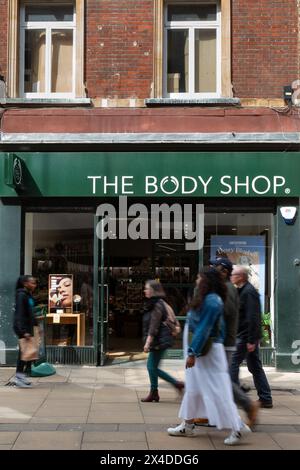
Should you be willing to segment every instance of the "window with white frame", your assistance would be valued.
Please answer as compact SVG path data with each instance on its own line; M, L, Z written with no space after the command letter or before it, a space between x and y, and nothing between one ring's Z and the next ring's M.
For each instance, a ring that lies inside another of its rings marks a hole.
M221 96L221 13L219 1L189 1L185 2L171 1L165 3L164 20L164 77L163 88L165 97L174 98L216 98Z
M20 72L19 76L20 96L27 98L73 98L75 94L75 62L76 20L75 5L71 3L30 3L21 5L20 16Z

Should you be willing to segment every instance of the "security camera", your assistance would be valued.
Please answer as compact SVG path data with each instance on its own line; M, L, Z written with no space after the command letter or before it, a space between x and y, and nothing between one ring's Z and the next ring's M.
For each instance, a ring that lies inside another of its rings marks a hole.
M288 206L290 207L281 207L280 209L281 215L286 224L291 225L295 222L297 209L298 208L294 207Z

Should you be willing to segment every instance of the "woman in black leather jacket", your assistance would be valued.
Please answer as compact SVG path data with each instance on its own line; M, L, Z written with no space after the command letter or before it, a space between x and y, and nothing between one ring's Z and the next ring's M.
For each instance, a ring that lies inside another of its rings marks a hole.
M162 285L158 282L154 280L150 280L146 282L144 291L146 299L144 309L143 322L144 352L149 352L147 363L147 368L151 385L150 392L147 397L143 398L141 402L158 402L160 398L158 392L158 377L170 383L180 392L184 389L184 383L177 380L159 368L159 364L165 353L166 349L173 345L173 338L169 329L164 323L167 317L167 313L164 306L165 298L165 294Z

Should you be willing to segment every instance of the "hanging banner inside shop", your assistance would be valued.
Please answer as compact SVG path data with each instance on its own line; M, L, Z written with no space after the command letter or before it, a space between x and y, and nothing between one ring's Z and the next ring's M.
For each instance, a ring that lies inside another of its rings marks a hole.
M247 267L249 272L249 281L256 289L259 293L260 297L262 312L264 312L265 306L265 236L211 236L211 258L215 258L216 256L220 256L220 252L224 253L234 265L241 265Z
M296 152L159 152L55 152L42 153L18 152L13 158L8 158L6 154L0 152L0 196L18 196L22 190L24 196L37 197L113 197L119 196L160 197L289 197L300 196L300 154ZM22 177L23 185L18 189L12 184L13 180L7 162L16 162L14 182L20 180L20 162L25 173Z

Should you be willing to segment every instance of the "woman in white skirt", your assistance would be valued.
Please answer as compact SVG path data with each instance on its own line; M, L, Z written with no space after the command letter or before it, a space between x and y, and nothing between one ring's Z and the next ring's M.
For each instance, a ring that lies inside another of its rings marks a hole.
M196 280L197 292L191 304L191 308L188 313L183 338L186 361L186 373L185 392L178 416L184 420L178 427L168 429L168 434L172 436L182 436L191 437L196 435L194 427L194 419L199 416L208 419L210 424L220 429L231 429L231 434L223 442L227 445L234 445L239 443L244 434L251 432L250 428L242 422L233 399L232 387L228 370L228 366L223 345L224 336L223 303L226 297L226 286L219 273L213 268L203 269Z

